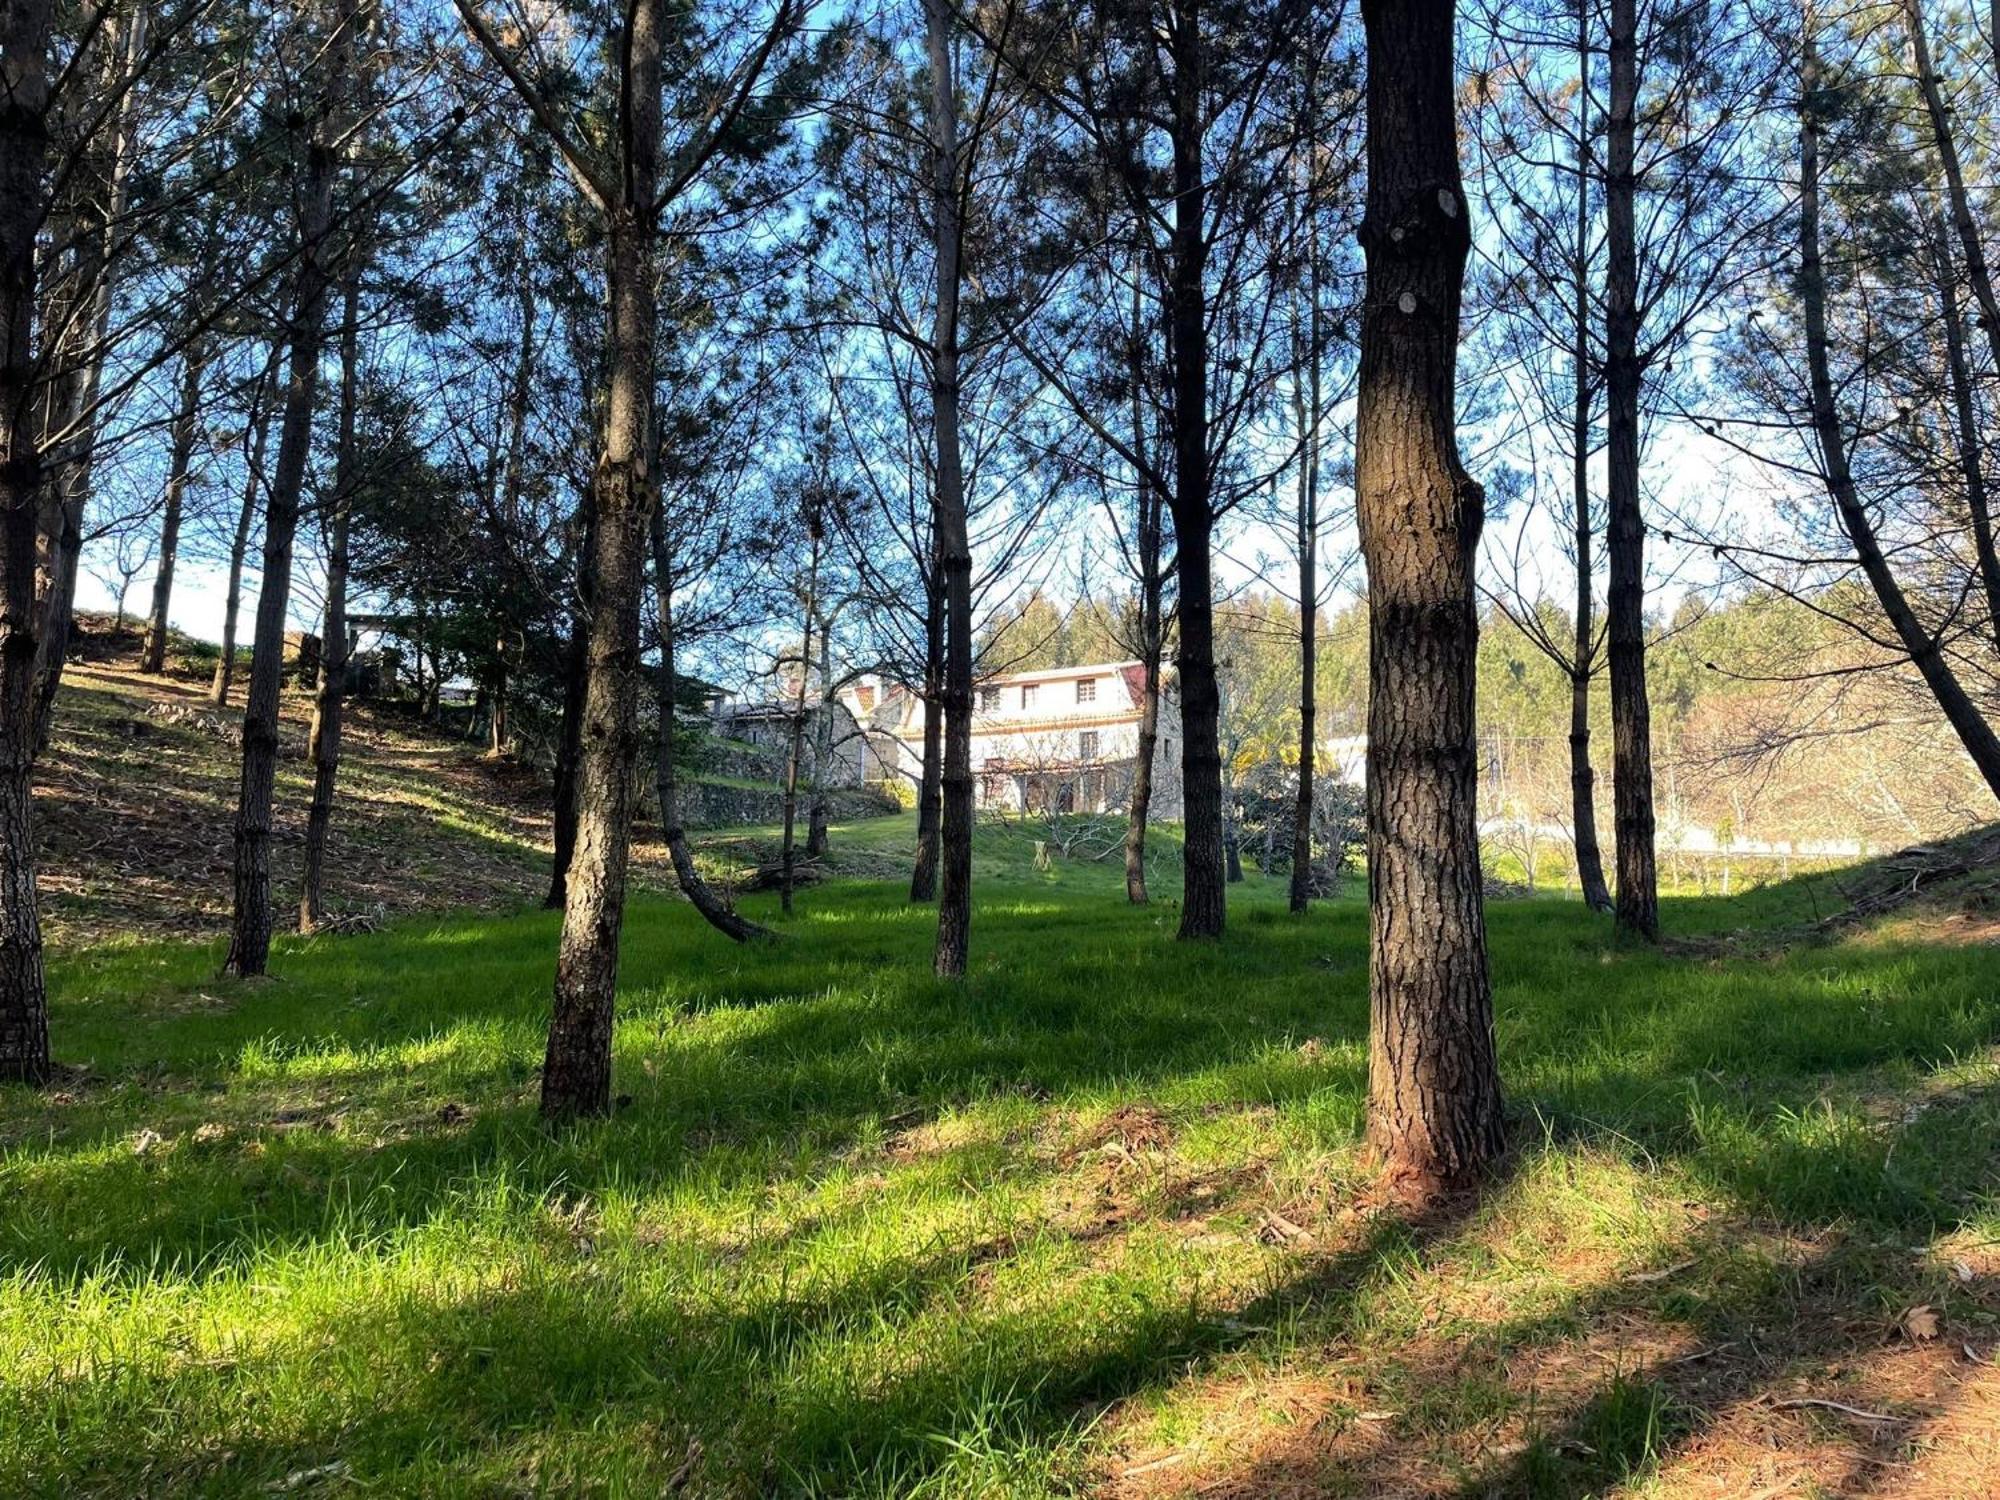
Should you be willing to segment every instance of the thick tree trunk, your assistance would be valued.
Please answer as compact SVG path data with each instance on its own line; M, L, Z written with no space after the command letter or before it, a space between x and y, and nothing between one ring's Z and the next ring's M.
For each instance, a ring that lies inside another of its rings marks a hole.
M359 352L359 268L349 265L345 285L341 334L341 373L334 486L327 522L328 562L320 668L309 734L309 756L315 772L308 816L298 925L301 933L312 933L322 924L324 859L337 781L347 660L346 598L348 575L352 496L356 481L356 412Z
M1358 522L1368 572L1371 665L1367 788L1371 1019L1369 1136L1394 1179L1422 1196L1469 1181L1499 1154L1504 1130L1485 947L1477 820L1474 715L1477 639L1473 573L1484 495L1461 467L1455 436L1455 368L1463 271L1470 239L1454 135L1451 0L1364 0L1367 47L1367 290L1361 340L1356 437Z
M1183 939L1215 939L1223 934L1226 916L1219 719L1220 704L1214 657L1211 540L1214 521L1208 455L1205 178L1203 168L1204 48L1197 0L1177 0L1173 27L1172 176L1175 199L1171 254L1169 332L1173 363L1174 517L1178 565L1179 680L1183 762L1184 884L1179 936Z
M1636 0L1612 0L1609 52L1610 94L1607 127L1607 243L1606 360L1608 544L1608 657L1614 745L1614 821L1617 876L1615 919L1618 930L1652 940L1658 937L1657 879L1644 609L1644 528L1640 499L1639 399L1643 375L1638 353L1635 139L1638 80Z
M236 643L244 567L258 507L258 494L263 482L263 470L270 419L269 398L282 346L276 342L254 388L247 417L245 482L236 525L232 537L220 651L210 691L210 701L218 708L226 707L235 675L237 647Z
M917 803L918 821L917 850L910 891L910 902L928 904L937 900L941 780L942 716L941 700L944 644L944 602L934 558L932 574L927 581L926 623L922 697L924 724L922 759Z
M961 169L957 100L951 58L948 0L925 0L931 99L930 119L937 300L930 363L935 448L934 534L937 539L945 602L944 743L941 777L941 888L933 970L939 977L963 977L969 960L974 803L970 740L973 699L972 666L971 556L962 472L958 308L961 273Z
M1933 224L1933 247L1956 429L1956 446L1974 543L1975 559L1987 607L1988 625L1996 647L2000 651L2000 555L1996 549L1985 476L1973 381L1966 349L1963 318L1946 224L1941 216Z
M266 972L273 925L269 886L272 807L279 743L279 706L296 524L310 447L332 274L330 233L342 127L341 119L359 0L339 0L333 9L333 34L321 56L328 71L322 97L324 114L313 125L298 189L300 256L289 334L290 361L278 457L268 497L261 583L242 737L242 767L234 835L234 915L225 972L249 978Z
M1826 296L1820 241L1821 200L1818 123L1812 110L1813 89L1808 86L1801 124L1800 259L1799 286L1804 315L1813 422L1826 485L1857 559L1899 641L1996 798L2000 798L2000 740L1960 685L1936 640L1916 616L1882 552L1871 519L1852 477L1848 441L1842 428L1828 356ZM1818 69L1809 48L1804 66L1809 83Z
M676 635L672 603L674 580L664 529L656 507L651 529L655 572L657 623L660 645L660 667L657 679L656 705L659 728L654 768L660 827L680 889L701 916L718 931L738 943L777 937L772 930L741 916L702 878L694 861L681 816L674 745L676 702Z
M186 351L179 401L171 430L169 463L147 635L141 652L140 671L157 674L164 670L172 593L185 494L189 479L196 436L204 355L196 348Z
M51 1065L32 820L32 774L37 741L36 668L43 621L36 595L38 504L43 482L33 398L35 383L36 237L46 210L43 182L47 153L48 53L52 16L50 0L12 0L0 10L0 90L8 99L0 114L0 1081L42 1084L50 1077Z
M653 445L654 348L658 324L655 281L656 219L662 133L663 0L638 0L629 7L624 57L622 194L608 224L609 386L604 449L596 474L586 675L578 772L576 844L566 877L565 905L541 1098L542 1117L553 1121L608 1113L611 1106L611 1045L629 850L642 580L655 480L648 467Z
M1587 189L1587 91L1580 90L1574 292L1575 316L1572 495L1576 588L1569 739L1572 822L1578 880L1582 896L1590 909L1608 914L1615 909L1604 872L1597 830L1594 771L1591 760L1590 688L1597 649L1593 591L1593 541L1588 473L1591 431L1589 250L1590 204ZM1579 5L1579 65L1587 70L1589 52L1588 7Z

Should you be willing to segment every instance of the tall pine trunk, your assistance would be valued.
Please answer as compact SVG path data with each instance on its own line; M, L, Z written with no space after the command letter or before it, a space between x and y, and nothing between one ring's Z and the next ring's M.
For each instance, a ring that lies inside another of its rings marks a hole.
M575 852L578 816L578 791L592 590L590 571L595 548L596 512L592 486L586 485L578 506L582 542L574 614L563 666L564 690L553 773L553 849L550 884L543 903L545 909L561 910L566 905L568 872Z
M10 102L0 113L0 1081L40 1084L49 1080L51 1065L32 820L32 775L36 746L36 669L43 622L36 594L38 505L43 479L33 395L35 387L36 237L46 212L43 182L47 156L48 52L52 19L51 0L11 0L0 8L0 75Z
M1641 510L1639 408L1643 374L1638 353L1639 326L1635 156L1638 67L1636 0L1611 0L1606 199L1607 239L1606 354L1608 621L1608 657L1613 734L1614 829L1617 876L1615 919L1618 930L1652 940L1658 937L1658 901L1644 607L1644 524Z
M928 904L937 899L941 781L942 724L941 703L944 639L944 603L935 556L926 583L925 650L921 696L923 719L923 744L917 800L917 849L910 890L910 902Z
M541 1114L551 1121L606 1114L611 1106L611 1046L629 852L642 582L655 480L652 474L654 347L658 330L655 266L662 130L663 0L638 0L626 10L620 197L608 208L608 398L603 451L595 476L584 690L577 771L575 847L565 875L565 903L541 1096Z
M264 478L264 465L271 412L269 400L283 346L275 341L252 390L245 435L246 467L242 496L230 550L220 651L210 690L210 700L216 708L226 708L236 669L236 646L243 574Z
M44 337L59 346L58 377L48 385L51 440L45 446L40 605L44 616L39 651L36 703L38 749L46 743L71 637L85 510L92 487L102 369L108 347L118 265L114 242L125 209L135 138L136 91L127 75L137 70L146 39L149 7L139 2L128 15L106 14L97 40L99 89L112 97L108 116L95 121L90 140L75 143L63 221L69 291L57 294L58 317L44 328Z
M1169 335L1173 368L1172 416L1175 468L1172 503L1178 564L1179 683L1183 763L1184 879L1179 935L1183 939L1219 938L1225 926L1224 838L1219 733L1220 702L1214 656L1212 557L1213 516L1208 452L1206 275L1208 251L1205 219L1206 185L1203 167L1204 47L1197 0L1176 0L1173 25L1172 180L1175 201L1171 248Z
M341 372L334 485L326 526L328 558L320 667L309 734L309 755L314 775L306 832L298 927L302 933L313 933L322 923L324 858L331 821L339 764L347 656L347 591L352 498L356 480L356 415L359 351L359 267L350 263L346 273L340 343Z
M1146 852L1158 744L1164 638L1163 522L1166 502L1144 462L1149 442L1144 400L1146 335L1142 290L1145 267L1144 247L1137 247L1133 258L1129 334L1129 395L1133 474L1135 560L1139 595L1136 650L1141 666L1141 700L1123 856L1128 904L1149 905Z
M169 465L147 633L142 649L140 671L157 674L164 670L170 611L183 510L196 438L204 355L193 346L184 355L183 377L171 432Z
M1503 1125L1484 932L1476 802L1475 691L1477 635L1473 572L1484 496L1462 467L1456 444L1455 367L1463 273L1470 240L1453 127L1453 7L1449 0L1363 0L1367 53L1366 311L1362 322L1356 437L1357 520L1368 573L1371 668L1367 789L1371 1016L1369 1136L1393 1180L1424 1197L1474 1178L1503 1149Z
M1597 648L1593 590L1593 542L1588 474L1591 430L1589 241L1591 217L1588 191L1588 89L1579 88L1575 236L1572 448L1573 545L1576 580L1573 650L1570 663L1571 712L1568 737L1574 850L1579 885L1584 902L1594 911L1609 913L1615 909L1605 875L1597 829L1594 770L1591 759L1590 683L1594 672ZM1577 44L1580 70L1587 76L1589 55L1589 0L1579 0Z
M826 854L829 842L828 816L829 780L834 745L833 732L832 662L828 621L821 618L818 639L822 703L816 722L806 851L808 859L818 859Z
M942 977L963 977L969 960L974 803L970 748L973 697L972 668L971 558L961 455L958 305L961 273L961 182L959 128L947 0L925 0L929 78L937 302L929 360L935 446L934 534L937 539L945 600L944 743L941 777L941 887L933 972Z
M1307 339L1294 368L1294 411L1301 436L1296 523L1300 617L1299 651L1300 667L1298 782L1295 795L1292 861L1289 889L1289 910L1296 915L1309 911L1312 890L1314 781L1316 772L1317 568L1319 537L1318 498L1318 431L1321 404L1319 287L1317 246L1309 246Z
M224 971L246 978L266 973L273 923L270 895L270 841L279 734L280 695L296 526L311 440L332 275L333 190L338 172L345 100L359 0L335 0L331 35L319 56L326 72L319 92L321 116L312 122L298 185L300 257L289 329L289 367L278 457L268 497L261 582L242 737L242 766L234 834L234 904L231 942Z
M788 915L793 911L796 870L796 823L799 786L809 705L808 699L822 529L816 503L808 515L810 556L804 600L802 638L798 662L798 689L790 722L782 806L782 833L780 859L781 909Z
M1800 266L1798 285L1803 306L1813 424L1826 486L1858 561L1890 625L1993 794L2000 799L2000 739L1958 682L1934 635L1917 618L1880 547L1872 521L1852 475L1849 443L1840 418L1828 355L1826 291L1821 248L1820 124L1814 110L1817 65L1809 40L1805 54L1800 143Z

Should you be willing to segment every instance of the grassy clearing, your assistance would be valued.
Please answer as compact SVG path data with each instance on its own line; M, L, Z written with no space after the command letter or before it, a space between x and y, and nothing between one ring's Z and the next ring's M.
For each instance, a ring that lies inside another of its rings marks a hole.
M2000 1342L2000 980L1992 949L1911 920L1788 951L1722 940L1799 921L1827 897L1790 886L1668 909L1673 929L1718 938L1705 958L1622 950L1574 903L1503 901L1490 910L1501 1045L1520 1153L1482 1201L1418 1223L1372 1204L1357 1149L1365 1068L1365 910L1352 898L1292 920L1274 883L1235 888L1229 937L1214 948L1176 947L1171 908L1126 909L1111 865L1032 870L1025 841L989 834L980 851L975 973L962 991L927 977L930 922L890 881L849 877L803 893L776 949L731 949L676 903L645 897L628 918L614 1120L551 1140L531 1117L556 924L544 913L412 921L366 936L280 943L271 984L218 981L216 945L119 945L67 956L55 971L59 1091L0 1096L0 1493L43 1494L1196 1495L1986 1494L2000 1462ZM912 836L909 817L838 831L847 868L889 872Z

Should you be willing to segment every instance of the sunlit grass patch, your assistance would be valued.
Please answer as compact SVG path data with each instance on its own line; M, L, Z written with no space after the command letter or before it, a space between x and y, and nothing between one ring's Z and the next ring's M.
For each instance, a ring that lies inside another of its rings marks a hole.
M739 950L676 902L640 897L627 921L613 1117L552 1137L533 1119L556 916L424 918L364 936L281 942L270 984L220 982L207 945L114 945L69 956L56 970L57 1089L0 1097L0 1493L261 1495L295 1480L293 1492L934 1496L1672 1493L1708 1430L1764 1391L1833 1389L1856 1348L1904 1347L1903 1312L1928 1305L1947 1337L1986 1351L2000 1341L1994 1141L2000 1138L2000 993L1980 950L1873 939L1698 959L1621 948L1574 902L1496 902L1491 919L1499 1034L1517 1149L1479 1198L1417 1222L1374 1200L1366 1151L1366 913L1352 897L1292 919L1277 881L1232 887L1231 933L1217 946L1176 947L1171 907L1128 908L1113 867L1034 869L1024 841L983 835L973 975L962 988L929 976L930 916L895 883L840 879L804 890L789 921L762 895L743 904L783 940ZM1787 896L1748 897L1740 920L1791 921ZM910 826L892 818L854 842L886 851Z

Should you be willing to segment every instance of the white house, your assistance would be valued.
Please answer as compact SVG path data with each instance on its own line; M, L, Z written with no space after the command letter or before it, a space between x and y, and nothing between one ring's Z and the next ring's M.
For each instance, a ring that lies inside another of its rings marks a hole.
M1128 805L1136 760L1144 678L1141 662L1127 661L1009 673L983 678L976 687L971 749L978 805L1030 811L1116 811ZM924 720L921 698L899 687L861 683L849 692L849 707L869 729L871 775L904 777L914 784L921 779ZM1171 820L1181 814L1178 706L1169 670L1164 673L1154 769L1153 815Z

